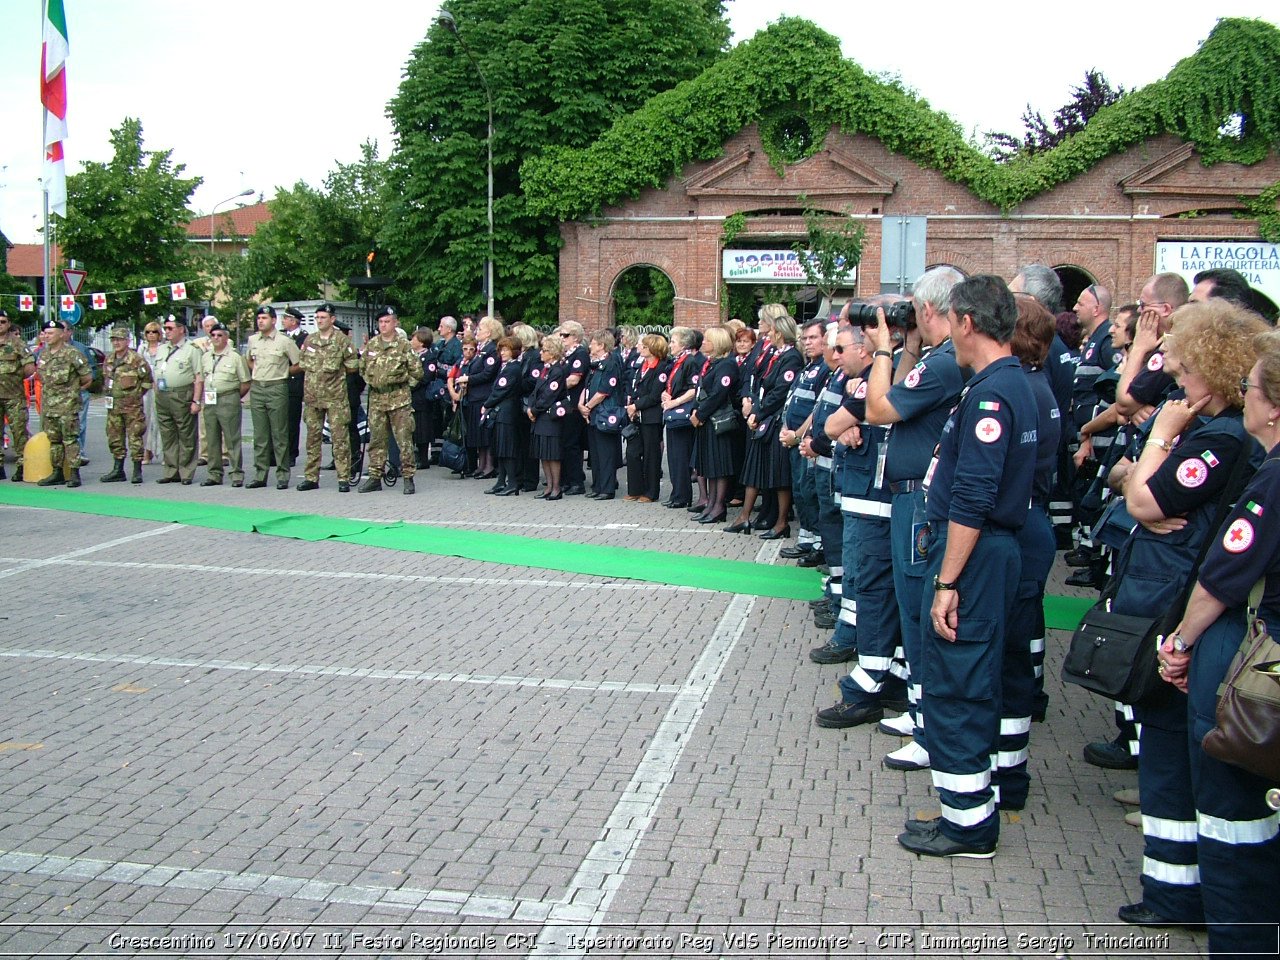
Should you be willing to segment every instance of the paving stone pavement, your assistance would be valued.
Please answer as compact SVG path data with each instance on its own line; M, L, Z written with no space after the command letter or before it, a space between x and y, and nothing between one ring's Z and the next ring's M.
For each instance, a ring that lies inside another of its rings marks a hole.
M842 667L811 664L806 651L823 642L802 603L398 552L53 511L0 507L0 575L6 595L0 657L0 954L134 956L1201 956L1204 936L1173 932L1138 949L1088 937L1157 933L1114 924L1116 907L1138 899L1141 839L1110 796L1137 776L1094 768L1081 759L1082 744L1111 734L1109 704L1057 681L1066 636L1049 639L1049 718L1032 729L1032 794L1025 811L1004 814L997 858L939 862L905 854L894 840L904 818L937 813L927 774L886 770L880 757L899 743L866 726L838 732L814 726L814 711L833 702ZM418 494L338 495L330 472L317 492L96 483L106 453L99 406L91 416L87 492L475 527L566 540L776 563L778 545L690 524L687 512L631 503L486 497L483 482L458 480L437 468L418 474Z

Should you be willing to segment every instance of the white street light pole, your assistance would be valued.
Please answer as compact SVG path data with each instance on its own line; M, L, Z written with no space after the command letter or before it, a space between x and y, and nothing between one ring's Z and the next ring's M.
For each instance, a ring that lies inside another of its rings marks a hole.
M488 109L487 144L487 189L488 254L485 271L485 285L487 293L487 315L491 317L495 316L494 273L494 208L493 204L494 184L493 153L494 119L494 105L492 92L477 62L460 34L456 19L449 11L442 9L437 16L437 23L444 27L454 34L472 65L486 93Z
M209 239L211 252L213 252L215 243L214 232L214 217L218 207L231 202L237 199L253 195L255 191L251 187L244 190L215 204L209 216Z

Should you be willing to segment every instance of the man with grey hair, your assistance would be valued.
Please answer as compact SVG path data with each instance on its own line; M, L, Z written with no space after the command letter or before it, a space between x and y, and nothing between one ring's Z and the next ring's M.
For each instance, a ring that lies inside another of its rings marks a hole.
M964 383L951 341L948 317L951 290L964 276L952 267L937 267L924 273L914 285L915 323L902 330L890 330L881 309L877 326L866 329L867 346L872 350L872 364L867 376L866 421L877 426L892 426L888 440L884 475L892 496L890 528L893 575L908 671L908 699L912 706L912 729L900 731L914 735L911 743L885 756L884 763L892 769L915 770L929 768L930 758L919 709L922 692L921 610L924 571L928 560L928 526L925 519L924 481L949 412L959 399ZM896 338L901 340L901 354L895 373L893 352Z
M447 315L440 318L437 329L438 339L436 346L437 362L447 369L460 361L463 353L461 342L457 335L458 321L452 316Z

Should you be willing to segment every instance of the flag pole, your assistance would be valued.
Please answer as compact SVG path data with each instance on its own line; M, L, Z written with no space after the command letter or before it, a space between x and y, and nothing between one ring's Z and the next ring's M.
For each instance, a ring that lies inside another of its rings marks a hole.
M49 309L50 301L51 267L48 176L46 167L45 175L42 179L43 217L43 286L44 304L43 314L40 319L49 319L52 315ZM43 118L43 127L42 140L46 139L48 110L42 110ZM48 149L46 144L42 150L42 156Z

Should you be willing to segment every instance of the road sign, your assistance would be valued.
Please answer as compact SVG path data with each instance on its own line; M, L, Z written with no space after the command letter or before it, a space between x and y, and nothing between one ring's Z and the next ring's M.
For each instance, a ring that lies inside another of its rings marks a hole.
M83 316L83 309L77 301L72 310L60 310L60 317L70 325L75 326Z
M75 269L64 269L62 272L65 283L69 292L73 296L78 296L85 280L87 276L87 271Z

